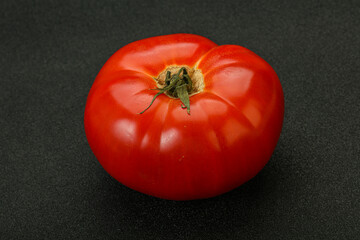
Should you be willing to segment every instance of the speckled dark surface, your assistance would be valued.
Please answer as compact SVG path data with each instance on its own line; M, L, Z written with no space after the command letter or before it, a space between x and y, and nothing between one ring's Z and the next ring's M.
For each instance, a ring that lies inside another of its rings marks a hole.
M360 73L359 1L220 1L216 3L200 1L48 1L0 1L0 73L0 239L359 239L360 233ZM88 146L83 127L83 115L87 94L97 73L105 62L116 50L133 41L153 36L180 32L193 33L205 36L219 44L237 44L247 47L268 61L277 72L285 92L285 118L283 130L277 147L268 165L251 181L231 192L212 199L184 202L166 201L144 195L127 188L114 180L103 170Z

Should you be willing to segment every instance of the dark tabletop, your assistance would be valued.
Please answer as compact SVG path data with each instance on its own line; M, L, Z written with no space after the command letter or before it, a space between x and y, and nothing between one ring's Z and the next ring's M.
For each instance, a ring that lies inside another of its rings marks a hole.
M0 1L0 67L1 71L0 88L0 239L358 239L360 232L360 63L360 1L207 1L43 1ZM86 140L83 124L83 115L88 92L97 74L107 59L117 50L128 43L149 37L173 33L192 33L204 36L219 44L236 44L249 48L270 63L277 72L285 92L285 116L282 134L272 157L264 169L252 180L231 192L211 199L183 202L169 201L147 196L129 189L110 177L97 161Z

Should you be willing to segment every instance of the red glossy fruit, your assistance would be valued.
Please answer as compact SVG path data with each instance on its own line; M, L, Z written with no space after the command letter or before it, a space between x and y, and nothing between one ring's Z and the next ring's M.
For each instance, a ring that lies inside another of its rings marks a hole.
M268 63L254 53L243 47L235 45L227 45L219 46L204 37L190 34L175 34L150 38L130 43L116 52L105 64L96 78L88 96L85 112L85 130L90 147L101 164L110 175L125 185L143 193L166 199L187 200L212 197L236 188L256 175L269 160L278 140L282 126L284 110L284 99L281 85L275 72ZM153 88L158 88L159 95L145 112L138 114L149 106L157 91Z

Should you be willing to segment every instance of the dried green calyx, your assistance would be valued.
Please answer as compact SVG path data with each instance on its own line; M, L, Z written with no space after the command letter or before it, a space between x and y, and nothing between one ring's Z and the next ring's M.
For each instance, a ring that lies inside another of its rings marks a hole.
M157 97L163 93L172 98L179 98L181 101L181 108L187 109L187 113L190 114L190 103L189 96L201 92L204 86L202 75L199 70L190 70L194 79L192 80L188 71L185 67L181 67L176 73L172 73L176 67L172 67L172 71L168 70L166 72L165 79L160 77L156 79L158 83L161 87L156 88L150 90L158 90L158 91L153 98L149 106L144 110L140 114L144 113L147 109L149 109ZM197 80L201 79L201 81Z

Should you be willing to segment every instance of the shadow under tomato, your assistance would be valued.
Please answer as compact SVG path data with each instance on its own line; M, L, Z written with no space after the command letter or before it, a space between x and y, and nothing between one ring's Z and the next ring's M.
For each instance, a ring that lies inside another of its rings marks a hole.
M230 192L210 199L187 201L175 201L159 199L131 190L104 173L104 179L101 199L95 207L97 216L107 232L117 231L120 236L123 232L137 239L156 237L170 239L185 238L225 238L235 233L240 234L248 234L254 231L254 227L258 229L265 228L265 224L281 213L277 208L281 202L286 202L288 192L283 192L283 189L292 189L288 180L289 176L294 176L295 167L290 165L292 156L284 151L290 146L283 147L280 141L269 162L259 174L246 183Z

